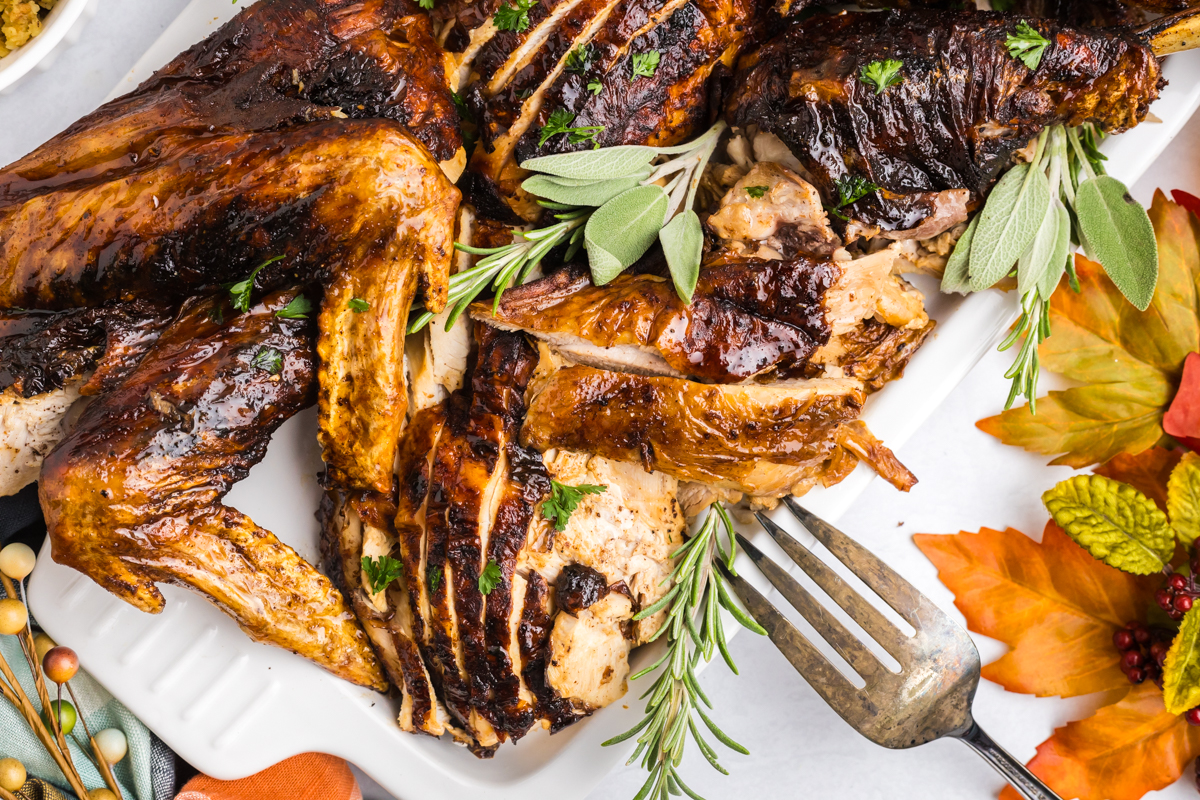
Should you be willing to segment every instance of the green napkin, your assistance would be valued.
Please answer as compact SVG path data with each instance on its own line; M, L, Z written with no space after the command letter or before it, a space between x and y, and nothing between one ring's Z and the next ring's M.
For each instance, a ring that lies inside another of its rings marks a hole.
M104 729L117 728L123 731L128 741L128 755L112 768L126 800L154 800L151 779L151 739L149 731L135 716L82 670L70 682L82 708L76 709L86 721L93 735ZM46 752L21 715L10 703L0 698L0 757L13 757L23 762L29 776L43 779L59 787L70 797L70 787L50 755ZM40 710L35 686L16 636L0 636L0 653L17 676L30 700ZM81 720L76 725L73 736L67 737L73 761L88 789L105 787L104 780L77 741L87 742ZM56 688L51 684L48 688L53 698Z

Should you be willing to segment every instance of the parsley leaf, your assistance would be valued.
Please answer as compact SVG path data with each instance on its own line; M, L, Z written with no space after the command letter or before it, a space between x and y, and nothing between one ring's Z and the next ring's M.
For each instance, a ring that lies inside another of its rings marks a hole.
M569 127L576 117L565 109L560 108L552 112L547 119L546 124L542 126L539 141L539 147L543 146L551 137L564 133L568 135L568 141L573 144L591 140L595 143L595 148L599 148L599 142L595 142L595 137L604 130L604 126Z
M474 122L473 116L463 96L457 92L452 92L452 99L461 121Z
M756 199L764 197L769 188L768 186L749 186L745 188L746 193Z
M223 325L224 321L224 317L222 305L221 301L217 301L210 310L207 318L216 325Z
M551 480L552 494L550 498L543 502L541 512L544 518L555 523L555 531L563 531L569 519L585 495L598 494L606 491L608 486L583 484L576 486L570 486Z
M429 568L428 573L429 589L432 593L437 590L441 583L443 572L440 566L435 565Z
M566 71L569 72L582 75L590 66L594 58L594 48L590 43L574 48L568 55L565 67Z
M402 563L385 555L375 559L365 555L361 561L362 568L367 577L372 594L377 594L386 589L401 574L403 567Z
M537 0L514 0L515 5L510 5L506 2L497 9L494 15L493 20L496 28L500 30L522 32L530 26L528 11L536 4Z
M588 83L587 86L588 91L594 95L598 95L602 92L603 87L600 81L595 80Z
M530 87L526 87L519 90L515 93L516 98L520 100L525 100L532 96L534 90Z
M882 94L889 86L903 82L901 71L904 63L893 58L881 61L877 60L862 67L860 73L860 79L866 83L873 84L876 88L876 94Z
M489 595L500 582L502 578L502 574L499 566L495 560L490 560L480 575L478 581L478 588L483 595Z
M308 314L313 310L313 304L302 293L293 298L286 307L275 312L275 316L285 319L306 319Z
M661 56L660 52L656 50L652 50L644 53L637 53L632 56L632 73L631 80L641 77L653 77L658 67Z
M276 256L262 263L244 280L233 284L229 286L233 307L237 310L243 312L248 311L254 282L258 274L263 268L284 258L284 256Z
M429 10L433 9L435 5L435 0L418 0L419 6L424 9Z
M282 354L277 350L273 348L262 348L255 355L251 362L251 366L262 369L273 375L278 375L282 370Z
M992 10L997 12L1006 13L1012 10L1015 6L1015 0L992 0L991 5Z
M1045 50L1050 42L1024 20L1017 23L1016 34L1009 34L1006 39L1006 45L1010 56L1022 62L1029 70L1037 70Z
M826 206L826 211L840 219L848 222L848 217L837 210L853 203L871 193L878 191L880 187L863 177L850 175L842 175L837 179L835 186L838 192L838 203L833 206Z
M348 301L347 305L349 309L356 313L361 313L367 311L370 307L369 302L361 298L355 297Z

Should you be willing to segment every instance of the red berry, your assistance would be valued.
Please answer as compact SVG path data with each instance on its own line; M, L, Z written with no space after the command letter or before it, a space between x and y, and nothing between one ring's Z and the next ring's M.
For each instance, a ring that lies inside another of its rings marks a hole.
M1127 630L1120 630L1113 634L1113 642L1116 648L1120 651L1125 651L1131 649L1135 644L1135 639L1133 634Z
M1167 580L1167 584L1172 590L1181 591L1187 587L1187 580L1181 573L1172 573Z
M1194 707L1183 714L1189 724L1200 726L1200 707Z
M1172 608L1168 613L1168 616L1173 620L1178 621L1183 619L1184 613L1179 611Z
M1150 647L1150 655L1160 666L1164 661L1170 646L1163 642L1154 642Z
M1190 565L1191 573L1194 575L1200 574L1200 556L1195 556L1191 561Z
M1140 651L1135 650L1131 650L1124 653L1122 657L1122 664L1127 668L1141 667L1145 661L1144 657Z
M1126 673L1131 683L1136 684L1142 683L1146 677L1145 671L1140 666L1132 668Z
M1180 595L1174 598L1173 605L1176 610L1182 612L1187 612L1192 608L1193 600L1189 595Z
M1147 644L1151 638L1150 632L1143 626L1133 631L1136 642L1140 644Z
M1170 610L1172 605L1173 598L1173 594L1169 591L1165 589L1156 590L1155 599L1158 605L1165 610Z

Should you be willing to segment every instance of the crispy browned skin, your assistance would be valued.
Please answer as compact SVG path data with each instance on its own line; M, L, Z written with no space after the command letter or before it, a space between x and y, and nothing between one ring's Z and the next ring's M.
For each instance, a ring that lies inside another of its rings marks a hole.
M841 273L832 261L801 256L785 262L751 258L712 258L700 273L692 304L682 301L669 280L653 275L623 275L604 287L593 286L585 269L568 269L505 293L494 317L491 302L475 304L471 313L482 322L528 330L551 339L573 336L600 347L635 346L656 351L675 374L707 382L737 383L774 368L785 376L803 369L813 352L828 341L831 332L820 300Z
M827 200L837 199L836 182L847 175L865 178L883 188L842 210L858 222L890 231L912 230L933 213L933 201L940 191L968 189L977 203L1011 155L1048 125L1094 123L1113 133L1140 123L1161 86L1161 67L1151 50L1129 31L1073 29L1050 20L1029 20L1051 42L1034 72L1008 53L1005 43L1020 19L987 12L903 11L812 16L742 59L725 107L726 120L735 125L755 124L780 136L811 174ZM858 77L863 67L881 58L902 60L904 81L881 92Z
M757 25L755 0L583 0L579 4L539 3L529 12L530 27L522 32L499 31L475 51L468 47L469 70L473 83L467 96L482 137L468 166L473 176L469 196L484 215L535 218L542 210L519 187L526 174L518 164L532 157L593 147L626 144L670 145L686 140L708 123L710 79L715 70L728 70ZM539 145L541 128L556 110L573 116L572 126L602 126L596 139L572 144L563 133ZM661 56L653 76L633 78L633 55L657 51ZM476 3L472 18L483 18L495 5ZM569 62L572 50L581 57Z
M556 448L582 451L617 460L639 463L682 480L696 481L759 496L778 496L819 475L837 449L836 434L839 425L857 418L865 397L861 385L854 381L819 381L763 385L711 386L676 378L641 376L569 364L554 370L531 385L530 407L521 434L522 443L540 451Z
M62 388L69 379L96 370L81 390L84 395L100 393L124 378L156 340L162 330L174 316L173 308L140 301L119 303L99 308L83 308L57 312L0 312L0 389L13 387L25 398Z
M444 306L458 192L443 176L436 161L459 148L458 123L427 16L404 0L262 0L163 69L134 92L105 105L0 175L0 307L63 308L137 297L159 301L221 290L273 257L284 257L257 274L258 290L315 279L327 287L321 321L321 437L333 478L344 485L389 490L395 443L404 419L406 393L400 352L409 307L418 289L431 309ZM368 311L354 314L346 305L352 297L368 301ZM337 119L335 112L363 119Z
M286 290L220 325L212 319L213 301L191 303L120 386L96 399L44 463L39 490L55 560L83 572L102 586L143 611L158 613L166 602L154 583L176 583L199 591L231 615L251 637L302 654L340 677L374 689L387 687L380 668L342 597L329 581L273 535L237 511L221 504L221 498L262 458L272 433L289 417L312 402L314 370L309 320L284 320L274 315L297 294ZM278 374L273 374L271 350L281 359Z

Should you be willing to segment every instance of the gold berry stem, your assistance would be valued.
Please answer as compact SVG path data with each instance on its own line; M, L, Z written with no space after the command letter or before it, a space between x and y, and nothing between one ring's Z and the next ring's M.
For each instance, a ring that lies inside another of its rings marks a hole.
M87 797L88 793L72 762L65 742L61 742L62 751L45 726L23 690L5 659L0 654L0 672L8 682L9 690L5 692L5 697L15 705L49 754L52 756L73 790L80 797ZM47 707L48 716L53 720L55 716Z
M118 800L122 800L123 796L108 763L91 733L81 706L69 682L65 684L75 706L78 718L82 723L94 756L94 761L108 788L117 796Z
M15 795L4 789L0 786L0 800L22 800L16 797Z
M38 697L43 709L50 709L50 699L38 659L30 623L27 621L24 632L18 638L31 671ZM18 598L17 590L12 581L2 573L0 573L0 581L9 597ZM28 603L22 599L28 611Z

